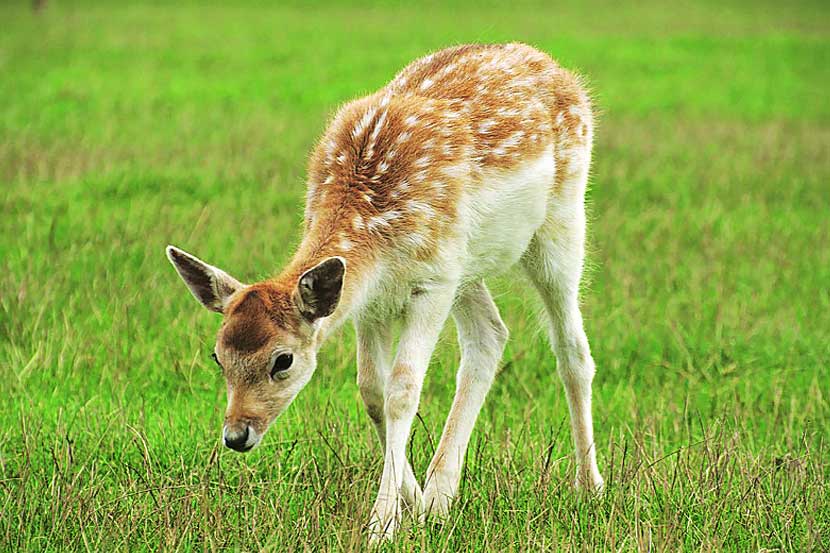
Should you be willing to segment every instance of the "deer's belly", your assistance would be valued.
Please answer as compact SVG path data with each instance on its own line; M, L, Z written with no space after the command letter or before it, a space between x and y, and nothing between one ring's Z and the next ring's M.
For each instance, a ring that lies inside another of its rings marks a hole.
M515 264L527 248L535 232L544 223L549 192L554 181L555 167L553 152L551 147L539 157L522 164L510 171L496 170L486 172L481 182L471 192L466 200L465 222L468 226L467 261L464 273L466 278L480 278L505 270Z

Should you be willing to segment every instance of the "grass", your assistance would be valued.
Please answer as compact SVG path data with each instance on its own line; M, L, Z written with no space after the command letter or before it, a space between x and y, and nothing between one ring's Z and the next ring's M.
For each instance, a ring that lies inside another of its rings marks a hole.
M584 292L584 314L598 368L594 407L600 464L608 486L601 498L575 494L567 409L553 360L534 319L535 299L511 274L491 282L512 335L503 368L476 427L458 502L447 525L405 530L390 550L638 550L825 551L830 549L830 404L830 102L830 11L825 3L705 3L567 6L446 4L302 5L153 3L125 6L54 1L36 15L25 4L0 6L0 332L0 550L364 550L366 528L382 458L355 386L353 331L349 327L324 349L317 376L255 451L243 457L219 446L224 386L209 357L218 320L193 302L162 254L166 243L177 244L249 281L276 272L299 238L305 158L336 104L380 86L407 62L431 49L468 41L527 40L588 76L601 111L592 184L591 265ZM429 373L409 452L417 473L423 476L451 399L457 352L449 329Z

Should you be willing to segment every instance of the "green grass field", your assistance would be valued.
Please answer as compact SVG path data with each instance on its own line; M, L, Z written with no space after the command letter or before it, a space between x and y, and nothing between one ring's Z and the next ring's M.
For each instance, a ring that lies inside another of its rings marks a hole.
M23 1L0 6L0 543L0 550L180 550L361 551L381 469L381 453L356 389L353 332L349 326L324 349L316 377L253 453L243 456L220 446L225 384L209 356L219 320L194 302L163 255L164 245L174 243L250 282L277 272L299 239L306 156L337 104L382 86L403 65L428 51L468 41L526 41L588 76L600 111L591 192L590 265L583 294L586 325L597 365L594 408L600 466L608 486L602 497L582 497L571 488L573 464L565 398L536 316L534 294L512 273L490 282L512 335L501 372L476 427L458 501L446 525L405 528L389 551L639 550L830 551L830 101L830 9L827 4L600 3L584 6L469 4L292 5L78 4L53 0L37 15ZM409 452L422 479L452 397L458 352L448 327L427 378Z

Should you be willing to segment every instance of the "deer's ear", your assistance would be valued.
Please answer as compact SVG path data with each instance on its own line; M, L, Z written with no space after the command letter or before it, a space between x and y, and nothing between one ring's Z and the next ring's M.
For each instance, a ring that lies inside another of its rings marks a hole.
M223 271L173 246L167 246L166 253L168 258L195 298L204 306L210 310L222 313L229 297L235 292L241 289L245 286Z
M345 270L345 260L340 257L330 257L308 270L299 278L295 298L297 306L304 317L310 322L331 315L338 305L341 295Z

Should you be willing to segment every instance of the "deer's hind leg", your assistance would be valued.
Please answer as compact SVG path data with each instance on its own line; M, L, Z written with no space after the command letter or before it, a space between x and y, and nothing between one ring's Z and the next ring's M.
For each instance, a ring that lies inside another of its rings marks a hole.
M461 351L461 361L456 380L456 393L437 449L427 472L424 493L424 505L430 514L441 518L445 516L458 489L464 458L476 419L495 377L497 366L508 338L508 331L501 319L496 306L483 281L479 281L466 286L458 292L452 312L456 324L459 344Z
M551 345L557 360L558 373L564 385L570 413L577 468L576 486L598 490L604 484L597 467L591 408L591 387L595 369L579 306L578 295L584 259L586 223L584 200L590 160L590 144L572 151L565 159L564 178L553 190L545 223L537 232L522 260L524 268L543 301L547 318L547 329Z

